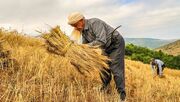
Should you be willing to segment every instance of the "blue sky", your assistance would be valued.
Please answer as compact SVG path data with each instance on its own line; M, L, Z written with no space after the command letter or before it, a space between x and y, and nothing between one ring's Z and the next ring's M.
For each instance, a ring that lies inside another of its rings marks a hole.
M19 30L18 31L26 33L30 35L35 35L39 34L34 30L40 30L45 31L50 27L46 24L53 26L60 25L63 30L68 34L70 34L72 29L67 23L67 17L71 12L78 11L82 12L87 19L95 17L103 20L112 26L116 28L119 24L123 26L119 30L124 37L147 38L170 39L180 39L180 0L0 0L0 13L1 11L0 20L0 27L15 29Z
M118 1L123 1L121 2L126 4L127 3L131 3L137 1L135 0L120 0Z

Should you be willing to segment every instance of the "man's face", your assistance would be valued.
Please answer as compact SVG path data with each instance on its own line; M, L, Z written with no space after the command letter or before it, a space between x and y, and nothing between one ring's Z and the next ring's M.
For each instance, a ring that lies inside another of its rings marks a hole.
M84 24L84 19L82 19L76 23L71 25L72 26L76 29L80 31L83 30L85 23Z

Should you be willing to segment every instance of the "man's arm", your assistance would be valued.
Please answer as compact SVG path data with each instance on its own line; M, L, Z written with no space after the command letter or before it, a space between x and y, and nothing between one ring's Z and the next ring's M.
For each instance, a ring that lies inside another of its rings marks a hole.
M152 70L153 75L155 72L155 65L151 64L153 63L151 61L150 66Z
M151 65L152 70L156 69L155 68L155 66L153 65Z
M82 44L85 44L89 43L87 39L82 36Z

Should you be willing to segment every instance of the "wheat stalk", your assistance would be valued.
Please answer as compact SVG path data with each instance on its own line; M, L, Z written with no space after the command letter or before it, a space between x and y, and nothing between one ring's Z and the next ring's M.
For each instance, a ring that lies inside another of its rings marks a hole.
M110 60L108 58L100 53L99 54L99 50L101 52L102 50L96 46L97 47L93 47L83 44L80 45L70 40L69 37L64 34L61 30L59 26L55 26L57 27L51 29L49 32L50 33L42 33L42 37L46 40L47 48L49 52L54 53L67 58L69 59L71 64L82 74L89 73L94 70L98 70L99 71L105 69L103 68L108 68L108 64L106 63Z

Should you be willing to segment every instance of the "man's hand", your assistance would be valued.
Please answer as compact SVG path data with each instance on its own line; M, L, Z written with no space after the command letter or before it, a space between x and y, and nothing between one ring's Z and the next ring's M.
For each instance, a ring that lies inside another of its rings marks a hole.
M103 52L102 49L98 48L95 48L94 51L100 55L104 53Z
M95 52L96 53L101 54L99 55L103 54L103 50L98 46L92 46L88 44L82 44L82 46L92 48Z

